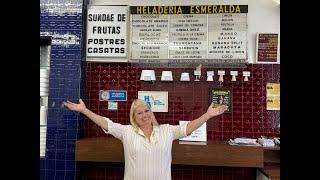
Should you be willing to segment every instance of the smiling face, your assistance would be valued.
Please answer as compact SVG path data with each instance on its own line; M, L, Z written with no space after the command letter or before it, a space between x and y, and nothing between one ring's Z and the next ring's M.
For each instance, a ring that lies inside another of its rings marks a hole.
M141 105L137 107L134 113L134 118L136 123L138 127L143 128L141 127L146 127L152 125L152 113L150 109L147 106Z

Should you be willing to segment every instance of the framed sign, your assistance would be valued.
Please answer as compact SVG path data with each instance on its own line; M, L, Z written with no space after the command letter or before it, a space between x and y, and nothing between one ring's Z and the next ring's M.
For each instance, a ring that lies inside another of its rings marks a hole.
M202 5L180 6L130 6L131 26L131 55L130 62L167 62L171 60L178 60L174 63L186 60L208 60L208 62L230 62L246 62L248 58L247 36L248 26L247 19L248 9L248 5L235 5L237 4L227 5ZM151 60L160 60L158 61L149 61Z
M227 108L226 112L231 112L232 110L232 96L231 91L230 89L218 88L212 88L210 89L209 90L209 95L210 99L209 103L211 104L212 102L214 106L224 105L228 106L228 110Z
M128 53L127 43L127 39L128 33L127 34L128 18L128 6L109 6L93 5L88 6L87 19L87 24L86 49L87 61L91 61L94 58L126 58Z
M166 91L138 91L138 99L144 100L150 106L152 111L155 112L168 112L168 92Z
M125 90L100 90L99 93L99 101L127 101L127 91Z
M278 64L280 63L279 58L279 44L280 46L279 39L279 34L275 33L257 33L256 48L256 62L262 64Z

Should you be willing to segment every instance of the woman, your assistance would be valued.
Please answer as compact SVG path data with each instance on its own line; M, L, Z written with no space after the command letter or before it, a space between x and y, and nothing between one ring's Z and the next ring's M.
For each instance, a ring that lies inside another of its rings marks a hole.
M224 96L223 95L219 95L218 98L218 104L223 104L224 100Z
M190 135L193 131L197 129L205 122L212 117L222 114L227 108L227 106L221 106L214 108L211 104L206 112L200 117L186 124L180 125L175 125L163 124L159 125L153 113L147 103L139 99L134 100L131 106L130 113L130 121L131 125L122 125L114 122L108 118L98 115L87 109L83 101L80 99L78 104L68 101L63 104L71 110L77 111L82 113L103 129L103 131L114 136L122 141L124 149L125 165L125 169L124 180L171 180L171 158L172 141Z

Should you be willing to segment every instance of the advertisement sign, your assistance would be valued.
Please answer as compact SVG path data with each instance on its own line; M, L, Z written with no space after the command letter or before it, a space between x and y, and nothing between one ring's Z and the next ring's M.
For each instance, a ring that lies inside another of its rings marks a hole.
M228 106L228 109L224 112L232 112L232 99L231 90L227 89L219 88L213 88L209 90L210 104L212 103L215 107L220 105L224 105Z
M168 92L166 91L138 91L138 99L144 100L150 106L152 111L155 112L168 112Z
M280 110L280 83L267 83L266 88L266 109L269 110Z
M127 57L127 36L128 10L128 6L93 6L88 6L87 21L87 32L86 51L87 57Z

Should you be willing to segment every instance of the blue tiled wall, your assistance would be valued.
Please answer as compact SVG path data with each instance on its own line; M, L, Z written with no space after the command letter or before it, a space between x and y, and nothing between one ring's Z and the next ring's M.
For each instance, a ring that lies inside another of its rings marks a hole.
M48 109L47 131L46 152L45 158L40 158L40 180L72 180L76 179L75 142L77 138L77 123L79 117L77 113L62 108L62 102L66 100L77 101L80 95L81 67L81 49L82 21L82 0L71 0L67 2L60 0L40 0L40 6L41 10L40 17L40 35L52 37L50 69L50 77Z

